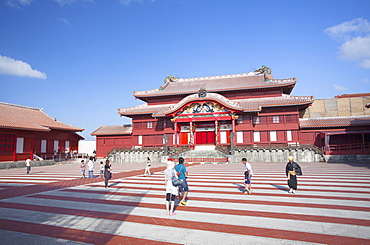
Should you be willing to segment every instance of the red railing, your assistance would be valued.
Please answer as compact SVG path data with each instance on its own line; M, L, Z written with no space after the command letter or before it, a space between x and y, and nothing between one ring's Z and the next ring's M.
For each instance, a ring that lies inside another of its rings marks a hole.
M79 157L79 154L75 154L72 156L69 154L62 153L59 153L55 154L42 154L35 156L34 154L33 159L34 160L48 160L61 161L68 160L70 159ZM80 156L81 158L81 155Z
M329 155L356 155L354 154L363 155L370 154L370 143L355 143L351 144L347 144L333 145L328 145L327 148L326 154Z

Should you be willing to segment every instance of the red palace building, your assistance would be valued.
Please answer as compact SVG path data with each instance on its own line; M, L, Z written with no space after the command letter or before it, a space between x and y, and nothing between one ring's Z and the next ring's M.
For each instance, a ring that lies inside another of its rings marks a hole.
M249 146L253 147L264 146L314 145L330 154L346 154L351 153L352 148L342 148L338 151L332 151L335 147L330 149L330 144L339 145L352 144L362 148L354 154L370 154L370 115L342 117L320 118L303 118L307 109L314 101L313 96L295 96L290 94L297 83L295 78L281 79L274 79L268 67L264 67L254 72L230 75L215 76L194 78L176 78L169 75L165 80L165 84L156 89L132 92L136 99L139 99L146 103L134 107L119 109L118 114L132 119L132 125L110 126L102 126L90 134L95 135L97 140L97 157L106 157L109 151L120 148L143 148L150 147L159 148L164 146L166 140L169 147L206 145L229 146L233 143L235 147L242 146Z
M18 105L0 102L0 161L19 161L26 160L28 156L33 160L35 155L39 156L44 159L52 158L56 154L64 154L68 152L78 151L78 141L84 139L75 132L82 132L84 129L60 122L46 114L42 109Z

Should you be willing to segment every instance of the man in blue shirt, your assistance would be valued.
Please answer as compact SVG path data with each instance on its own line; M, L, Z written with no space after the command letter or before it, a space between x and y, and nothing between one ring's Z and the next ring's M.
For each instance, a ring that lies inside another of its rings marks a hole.
M186 180L188 173L185 166L184 165L184 158L181 157L177 160L179 160L179 164L176 165L175 168L176 173L180 173L178 174L178 178L180 181L179 189L179 193L180 205L186 206L186 199L189 190L188 185Z

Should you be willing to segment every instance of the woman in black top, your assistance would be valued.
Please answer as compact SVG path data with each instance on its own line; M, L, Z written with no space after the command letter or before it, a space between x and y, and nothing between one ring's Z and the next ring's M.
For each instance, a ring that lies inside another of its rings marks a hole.
M111 165L109 160L106 160L106 162L104 168L104 172L105 184L105 188L108 188L108 180L111 179L112 175L111 172L112 168L111 170Z

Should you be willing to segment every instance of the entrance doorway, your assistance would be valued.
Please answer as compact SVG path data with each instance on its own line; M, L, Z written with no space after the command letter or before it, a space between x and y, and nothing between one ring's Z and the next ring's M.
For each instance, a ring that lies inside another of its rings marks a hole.
M199 131L201 132L196 132L195 143L196 144L215 144L215 132L213 131Z

